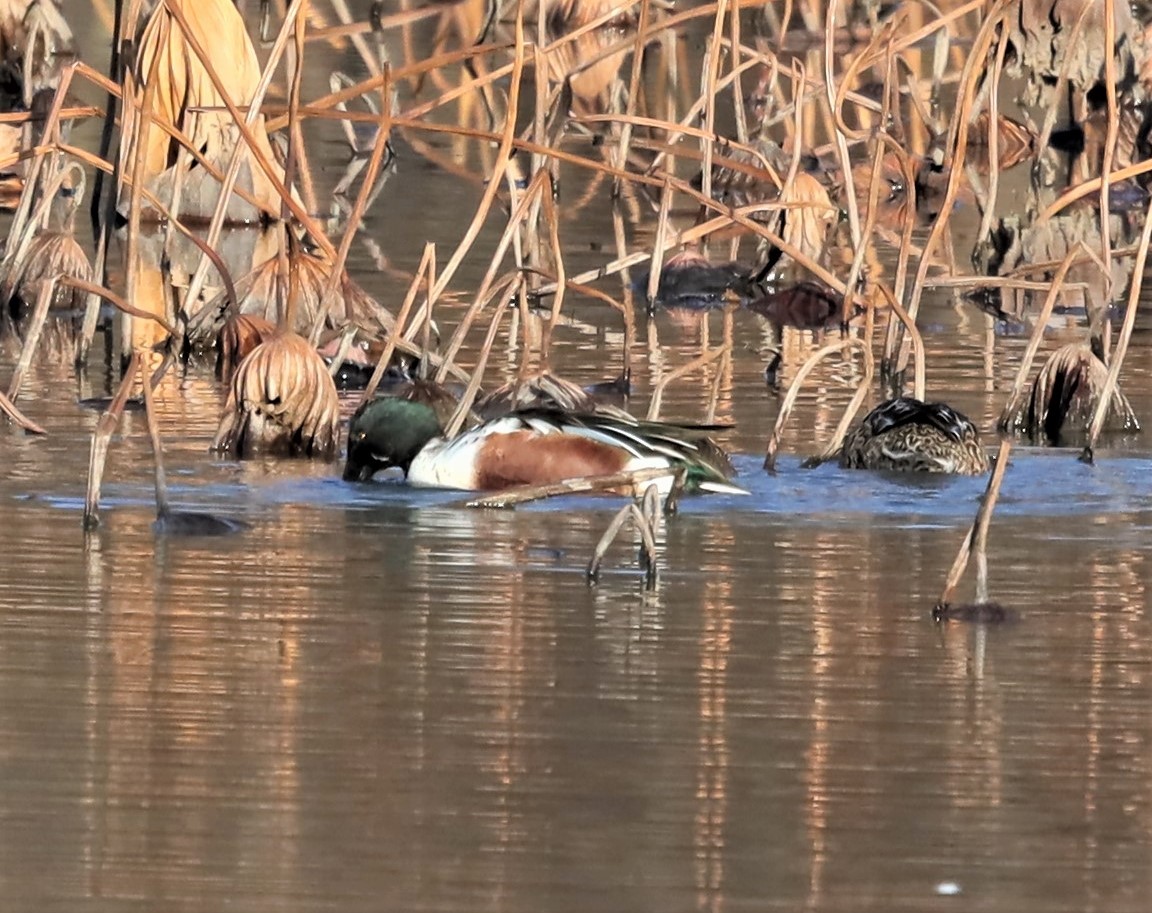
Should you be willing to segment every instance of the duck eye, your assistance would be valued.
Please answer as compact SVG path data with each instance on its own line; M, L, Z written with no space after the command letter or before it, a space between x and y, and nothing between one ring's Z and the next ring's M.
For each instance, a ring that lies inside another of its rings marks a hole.
M362 441L366 439L366 431L360 431L356 436L357 441Z

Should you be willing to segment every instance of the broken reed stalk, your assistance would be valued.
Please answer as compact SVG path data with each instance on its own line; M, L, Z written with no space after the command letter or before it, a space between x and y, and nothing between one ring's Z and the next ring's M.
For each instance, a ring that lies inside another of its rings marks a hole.
M1089 430L1088 441L1082 454L1082 460L1093 462L1095 447L1104 424L1133 330L1143 283L1149 248L1152 243L1152 203L1149 203L1139 243L1126 305L1125 317L1109 365L1108 376L1099 397ZM1101 221L1108 221L1108 212L1101 212Z
M640 7L638 15L638 22L632 54L631 69L628 85L625 112L628 116L635 114L641 87L643 57L650 13L650 0L640 0ZM624 123L621 129L618 142L616 161L617 167L622 171L626 171L632 136L632 127L630 123ZM620 178L615 178L611 195L618 198L622 186ZM540 3L539 6L542 11L545 4Z
M913 396L921 401L925 400L926 384L926 353L922 337L914 321L904 308L900 305L895 296L883 282L878 282L876 286L884 297L893 315L908 334L913 354L914 373L913 388Z
M705 352L696 358L663 376L654 387L646 418L649 421L657 421L661 410L664 392L669 384L695 371L703 368L730 352L730 345L726 343Z
M1018 409L1023 396L1032 365L1043 337L1043 333L1052 310L1064 287L1064 280L1079 255L1085 248L1082 240L1070 248L1053 277L1044 301L1037 315L1029 343L1022 358L1009 396L1001 413L1000 422L1002 426L1007 424Z
M429 299L438 299L443 293L475 241L495 200L514 147L516 119L518 115L522 76L525 58L525 44L523 22L523 4L518 4L515 27L515 54L512 66L505 122L494 166L480 203L466 232L447 263L435 286L429 293ZM450 349L446 359L450 363L455 353ZM442 370L437 377L437 382L443 382Z
M7 415L11 421L27 432L39 435L47 435L47 430L24 415L8 398L5 394L0 393L0 411Z
M1115 26L1115 0L1104 0L1104 62L1107 120L1105 143L1101 169L1101 182L1099 208L1100 216L1101 250L1105 266L1106 295L1111 299L1112 273L1112 263L1110 213L1110 174L1115 156L1119 130L1119 118L1116 87L1117 79L1115 56L1116 39ZM1103 412L1098 408L1097 414L1102 420ZM1089 441L1089 451L1095 439ZM1146 239L1142 248L1148 246ZM1139 282L1134 276L1133 283Z
M844 190L853 250L859 250L862 244L861 229L851 163L846 136L837 123L833 133L834 146L844 182ZM824 60L824 83L826 102L836 121L840 121L836 102L835 79L835 19L836 3L829 3L826 10Z
M999 187L1000 169L999 91L1002 72L1009 40L1008 29L1002 29L992 70L989 80L990 89L988 96L989 111L988 116L989 126L986 147L989 171L989 178L986 197L982 206L983 211L980 225L976 237L982 242L991 235L992 227Z
M669 217L672 204L673 193L669 181L664 181L661 191L659 207L651 256L649 263L649 274L645 292L646 296L646 307L650 314L657 299L662 272L664 252L668 245Z
M435 244L427 241L415 275L409 287L384 350L359 401L361 405L371 399L375 394L400 340L403 336L406 328L409 314L423 283L431 287L431 283L426 281L430 275L429 270L434 269L435 255Z
M37 299L18 361L11 378L7 395L8 400L14 403L18 398L24 377L30 365L41 335L57 285L57 280L52 278L41 281Z
M118 426L138 371L141 358L139 352L134 350L126 372L109 407L101 416L93 433L90 455L83 521L83 526L86 531L94 530L99 524L98 512L102 481L110 438Z
M932 261L932 255L946 230L961 183L970 127L970 114L975 94L996 29L1006 25L1006 11L1012 0L996 0L992 9L984 20L976 37L973 48L961 76L959 102L949 139L949 147L952 151L949 173L944 197L940 205L940 214L934 223L924 244L924 249L915 276L907 311L913 322L917 319L926 276Z
M860 348L864 366L864 370L853 396L845 410L829 442L820 454L805 459L801 464L801 468L808 469L815 468L824 463L839 457L847 432L869 393L874 375L874 360L871 342L871 323Z
M445 352L444 361L435 378L436 382L442 383L446 374L447 366L454 362L474 321L482 309L484 301L488 300L489 294L503 260L521 224L529 213L548 176L548 171L542 170L535 175L516 206L489 262L488 268L472 303L460 320ZM440 297L444 286L443 275L429 294L429 300Z
M32 164L26 170L24 187L9 232L8 238L23 238L28 231L29 214L38 188L40 176L46 157L38 151L43 147L57 148L60 140L59 121L73 77L82 65L75 61L62 70L59 85L55 93L53 103L44 122L39 147L31 151ZM6 250L4 258L5 266L16 252ZM56 137L56 143L50 142L49 137Z
M146 422L153 455L155 492L158 518L165 518L171 513L163 459L163 448L155 412L154 393L146 359L138 358L139 375L145 406Z
M702 68L701 97L703 101L703 130L709 137L708 141L702 140L701 157L702 165L701 177L702 181L701 190L705 196L712 197L712 160L714 145L711 137L714 133L715 124L717 84L720 68L720 59L723 49L721 42L723 35L723 19L728 0L718 0L715 5L712 33L706 45Z
M360 228L388 146L389 122L391 114L390 106L386 105L380 114L376 140L354 205L348 218L347 227L342 238L321 296L317 313L309 334L309 339L313 346L317 343L331 307L331 300L340 284L351 245ZM382 90L387 98L389 86L386 78Z
M517 296L522 289L524 279L521 273L514 273L507 282L498 284L491 295L501 297L496 307L483 345L477 362L468 385L445 431L445 436L450 439L457 434L471 411L472 405L479 391L480 384L499 328L501 319L509 305L511 297Z
M770 473L776 473L776 460L784 427L797 399L804 381L811 372L828 356L838 353L846 353L854 349L860 349L867 352L865 359L870 358L870 350L860 339L847 338L823 347L812 354L801 367L790 385L777 417L767 448L763 468Z
M965 536L949 574L937 607L946 608L951 604L957 587L967 567L970 555L974 544L978 544L980 551L984 550L991 518L998 499L1010 452L1012 448L1012 440L1003 437L1000 443L995 465L972 526Z
M538 197L543 203L542 210L548 231L549 246L556 273L557 292L553 295L549 318L543 329L540 342L540 363L542 371L548 371L550 363L551 344L555 328L559 321L562 305L567 287L567 275L559 232L559 217L556 209L554 187L551 172L547 170L542 170L543 179Z
M599 476L576 478L554 483L513 488L467 501L465 506L470 508L505 509L547 498L571 494L601 492L614 492L627 488L635 489L640 485L673 475L675 471L667 468L649 468Z
M653 511L648 511L649 495L657 490L654 484L646 489L641 507L634 502L626 505L619 510L595 547L586 570L586 580L591 585L598 583L603 560L609 547L618 537L624 526L629 520L641 538L641 546L638 561L645 574L645 589L654 589L658 581L658 558L656 539L658 534L659 512L658 507Z

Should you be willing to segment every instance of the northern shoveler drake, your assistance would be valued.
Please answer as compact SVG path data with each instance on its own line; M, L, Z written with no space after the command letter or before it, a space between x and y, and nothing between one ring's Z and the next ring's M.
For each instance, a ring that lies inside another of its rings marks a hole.
M943 403L926 403L911 397L900 397L886 401L876 407L847 433L840 457L840 467L976 475L989 471L989 458L980 443L978 431L968 418Z
M1091 346L1081 343L1063 346L1051 355L1035 379L1027 405L1018 409L1002 424L1002 430L1024 434L1033 439L1045 438L1053 445L1067 444L1087 434L1108 376L1108 369ZM1112 394L1103 427L1105 431L1139 432L1139 423L1126 396L1117 388Z
M745 494L728 480L736 473L725 453L707 436L707 429L598 414L575 414L543 409L521 410L484 423L449 440L444 440L442 427L434 411L426 404L385 397L364 403L351 418L344 480L365 481L384 468L399 467L412 484L466 490L494 490L653 468L669 468L666 487L671 488L673 470L685 469L687 489Z

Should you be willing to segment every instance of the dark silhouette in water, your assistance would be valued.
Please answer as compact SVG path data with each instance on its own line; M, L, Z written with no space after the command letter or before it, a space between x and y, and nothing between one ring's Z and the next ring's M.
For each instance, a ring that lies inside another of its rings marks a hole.
M250 525L241 520L219 517L204 512L173 511L169 503L163 459L162 445L155 415L151 380L146 364L142 361L140 373L144 395L146 418L154 459L155 490L157 507L157 517L153 524L154 532L159 535L198 536L215 536L228 535L248 529Z
M704 309L721 308L729 304L746 301L758 293L756 281L750 277L748 268L735 262L713 263L697 251L685 250L672 257L663 266L655 298L650 304L650 309L657 305L670 308ZM645 272L637 276L633 283L634 290L642 293L647 289L649 274Z
M841 296L825 285L811 281L805 281L770 292L747 303L748 309L764 317L779 327L791 327L801 329L817 329L834 324L839 320L841 311Z
M943 603L937 604L932 611L932 618L936 623L958 622L984 624L1000 624L1014 620L1014 613L999 603L995 602L978 603L954 605Z

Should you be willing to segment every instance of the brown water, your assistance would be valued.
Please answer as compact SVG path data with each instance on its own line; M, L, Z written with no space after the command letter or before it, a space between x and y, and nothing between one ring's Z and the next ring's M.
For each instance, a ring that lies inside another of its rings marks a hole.
M1016 450L991 536L990 592L1014 613L1004 626L934 625L930 611L983 488L983 480L911 480L797 465L829 435L850 395L850 368L830 364L797 409L776 477L759 468L778 402L763 384L767 328L744 312L719 412L751 498L693 498L662 537L660 585L646 592L629 542L612 548L599 586L588 587L582 571L617 502L575 498L504 513L463 510L458 494L342 483L337 464L223 462L206 454L223 396L206 365L165 379L159 402L176 506L246 519L252 529L230 538L156 537L148 445L142 415L130 413L112 447L100 530L85 538L80 522L90 434L99 414L76 400L109 393L109 374L95 365L79 381L50 358L38 365L20 402L51 434L42 440L0 429L0 909L17 910L660 911L812 910L1143 911L1152 887L1152 637L1148 617L1152 448L1138 437L1086 467L1070 451ZM991 429L1026 340L1010 327L939 294L924 306L930 389ZM420 184L395 179L366 220L366 231L401 268L413 266L425 237L454 243L479 191L425 165L409 150L400 163ZM584 383L616 374L619 318L585 302L557 341L557 370ZM654 375L699 353L699 330L662 315L641 325L634 408L643 411ZM1125 379L1138 415L1152 421L1152 345L1142 318ZM567 220L562 231L577 269L611 229L601 212ZM664 415L700 417L712 375L671 388ZM357 247L352 273L387 304L402 287ZM815 343L810 333L788 334L786 378ZM458 284L466 291L484 269L479 255ZM511 371L518 353L505 345L497 367ZM1045 341L1045 352L1072 335L1061 330Z

